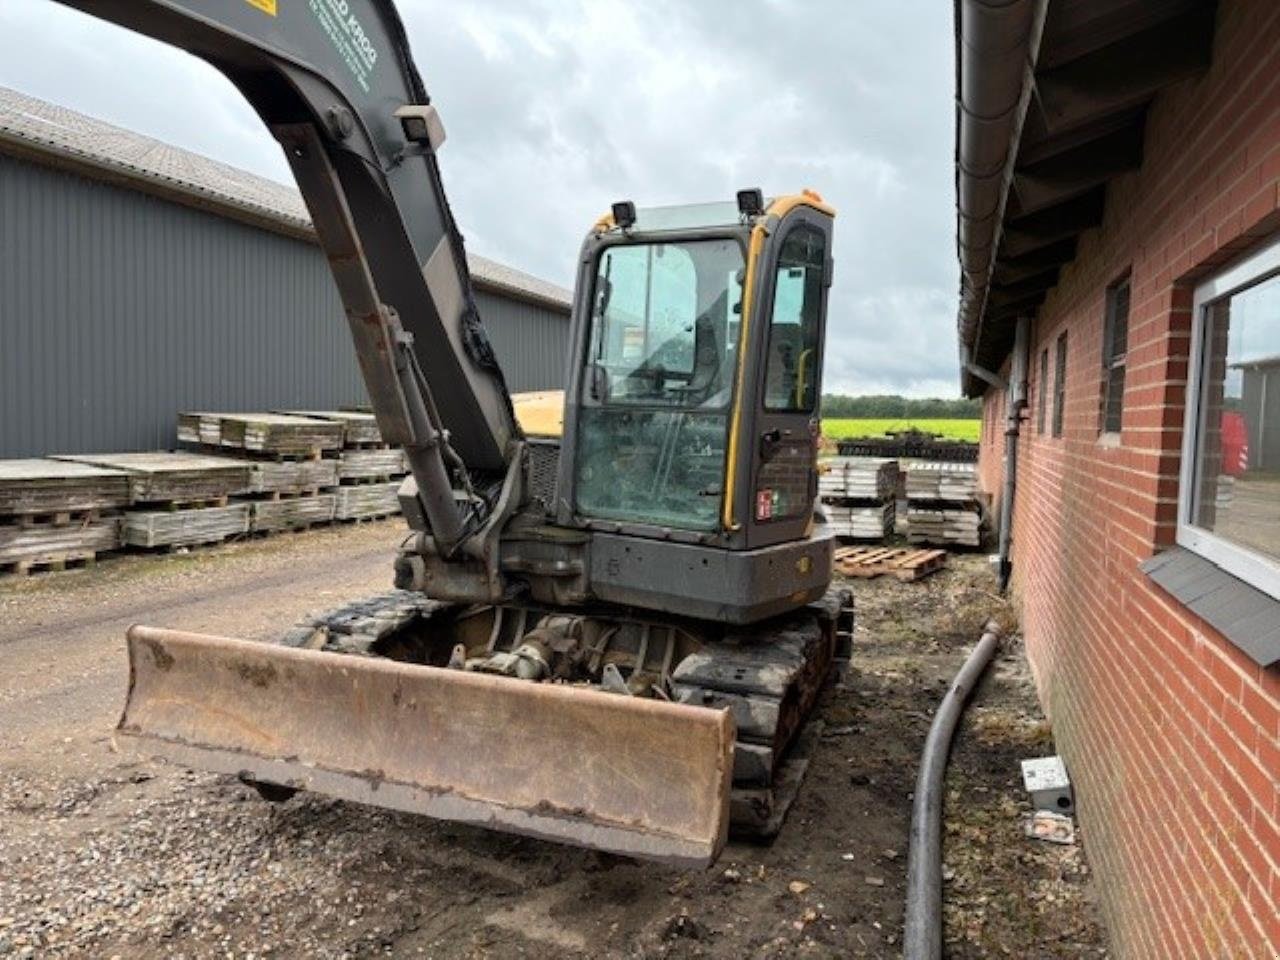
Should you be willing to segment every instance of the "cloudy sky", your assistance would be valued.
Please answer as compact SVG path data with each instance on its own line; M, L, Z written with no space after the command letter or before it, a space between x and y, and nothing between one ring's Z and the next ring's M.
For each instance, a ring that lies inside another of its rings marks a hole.
M417 63L449 133L441 158L448 192L471 249L567 286L572 283L574 257L585 229L614 199L631 198L641 206L729 198L741 187L761 186L767 195L814 187L837 207L836 272L830 311L826 389L831 392L957 395L952 160L953 112L952 3L948 0L699 0L399 0ZM42 0L0 0L0 83L278 180L291 180L278 147L227 80L197 59Z

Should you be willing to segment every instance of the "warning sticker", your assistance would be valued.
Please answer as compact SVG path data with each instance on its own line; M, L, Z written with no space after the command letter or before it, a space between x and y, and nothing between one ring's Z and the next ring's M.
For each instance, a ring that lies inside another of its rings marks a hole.
M277 16L277 0L245 0L248 4L258 9L271 16Z
M366 92L370 91L369 78L378 58L378 52L358 19L351 10L349 0L309 0L309 6L321 27L329 37L335 48L350 70L359 86Z

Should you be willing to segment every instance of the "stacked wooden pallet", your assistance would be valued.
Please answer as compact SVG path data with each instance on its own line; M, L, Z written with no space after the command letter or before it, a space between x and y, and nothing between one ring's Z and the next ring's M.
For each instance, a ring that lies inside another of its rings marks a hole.
M975 547L981 544L981 519L976 471L973 464L963 463L916 461L908 466L906 474L908 537L912 543L947 544Z
M364 483L339 486L334 492L336 500L334 518L340 520L353 520L389 516L401 512L397 496L400 481L396 480L391 482Z
M128 475L119 471L88 465L48 459L20 459L16 460L0 460L0 516L34 516L58 513L119 510L129 503Z
M328 523L334 520L336 500L334 492L325 492L306 495L254 500L250 502L250 530L255 533L271 533L289 530L302 530L318 524Z
M222 506L205 506L201 507L130 511L124 516L124 540L127 545L143 548L173 548L218 543L249 531L249 505L244 503L233 503Z
M339 423L342 427L342 447L347 448L355 448L367 445L383 445L383 440L376 419L372 413L342 410L333 411L317 410L280 410L282 414Z
M129 502L128 475L104 468L49 459L0 460L0 572L26 573L36 569L60 569L69 563L90 562L100 554L120 548L120 510Z
M60 569L69 563L92 562L99 554L120 548L120 518L117 512L128 503L128 475L104 468L49 459L0 460L0 573L27 573L34 569Z
M183 451L171 452L159 451L59 456L60 460L91 465L119 471L128 475L129 504L134 507L147 504L186 504L211 502L215 505L225 505L228 497L247 488L250 478L249 463Z
M340 452L337 465L337 474L340 481L373 480L386 480L403 476L405 472L404 454L397 447L383 449L366 449L344 450Z
M101 554L119 549L121 545L120 517L87 516L70 517L64 522L55 521L32 523L20 522L11 524L0 522L0 573L27 573L37 570L63 570L68 564L91 563Z
M182 451L143 452L73 455L59 458L65 461L118 471L128 478L129 505L121 524L123 545L148 549L185 547L218 542L247 531L247 512L239 505L229 505L229 498L247 487L250 475L249 464L233 460Z
M319 457L326 451L339 449L342 445L343 430L341 425L332 422L278 414L241 414L222 417L222 444L253 452L283 456L302 456Z
M245 532L266 533L303 529L333 520L335 500L331 491L338 483L336 454L342 446L346 428L342 422L274 412L251 412L243 413L191 413L178 415L178 440L230 455L245 472L245 481L237 492L235 505L244 513Z
M898 473L897 461L880 458L858 457L837 457L824 461L824 469L819 478L819 493L824 504L828 522L837 537L880 540L893 534L896 517L895 501Z
M209 447L221 447L221 422L219 414L202 412L187 412L178 414L177 435L179 443Z
M283 414L250 412L246 413L180 413L178 417L178 436L179 442L279 457L303 457L318 458L326 451L339 449L343 442L343 425L337 422Z
M352 411L290 411L295 415L327 420L340 425L343 431L342 447L336 454L337 485L333 491L335 500L334 519L349 520L388 516L400 512L397 494L401 479L408 471L403 451L384 443L372 413Z
M333 459L314 460L259 460L245 461L250 471L248 485L245 492L255 494L297 495L310 493L317 494L338 484L338 462Z

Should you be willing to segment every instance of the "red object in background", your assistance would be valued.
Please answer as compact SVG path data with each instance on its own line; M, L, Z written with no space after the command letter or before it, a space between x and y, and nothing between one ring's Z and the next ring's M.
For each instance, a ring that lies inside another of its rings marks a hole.
M1239 412L1228 411L1223 413L1221 425L1222 459L1222 473L1236 478L1248 470L1248 436L1244 415Z

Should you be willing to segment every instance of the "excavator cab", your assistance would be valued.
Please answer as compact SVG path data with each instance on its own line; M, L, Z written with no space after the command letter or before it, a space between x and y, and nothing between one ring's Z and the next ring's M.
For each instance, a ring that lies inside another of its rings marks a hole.
M570 463L560 471L561 523L613 523L660 536L693 534L699 543L740 550L802 539L810 521L816 489L817 404L827 289L831 279L831 210L813 193L764 202L758 190L746 190L737 201L637 210L630 219L605 218L585 241L577 284L571 377L566 414Z
M128 632L130 687L117 732L122 744L239 777L273 800L303 790L684 865L714 861L732 823L761 836L776 832L803 771L802 725L835 661L846 652L852 625L848 596L831 589L831 540L815 528L817 414L834 211L812 192L770 199L748 189L731 202L647 209L620 202L588 232L579 260L564 397L512 402L472 294L462 239L449 209L436 158L445 133L409 52L404 26L390 0L59 0L193 53L223 72L250 102L284 149L333 272L382 439L404 448L411 472L399 495L411 530L395 566L396 590L314 618L267 644L136 626Z

